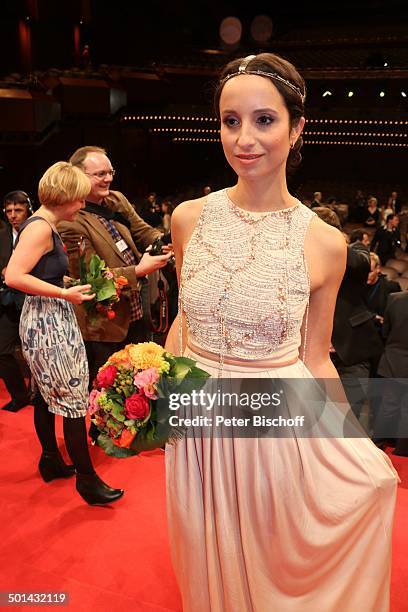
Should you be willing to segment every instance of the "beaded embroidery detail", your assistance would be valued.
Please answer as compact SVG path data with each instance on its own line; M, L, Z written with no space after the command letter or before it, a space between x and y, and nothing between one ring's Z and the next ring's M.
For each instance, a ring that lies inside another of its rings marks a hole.
M209 195L204 205L198 222L185 252L181 274L180 305L185 314L189 333L193 342L204 349L219 354L221 370L225 356L250 360L265 359L287 343L300 345L300 330L309 298L310 286L304 255L304 239L307 227L314 213L300 203L290 208L262 213L252 213L239 208L229 199L226 189Z

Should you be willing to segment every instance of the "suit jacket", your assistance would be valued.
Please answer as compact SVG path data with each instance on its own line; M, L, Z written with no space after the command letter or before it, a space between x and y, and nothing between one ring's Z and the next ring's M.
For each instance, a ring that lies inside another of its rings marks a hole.
M345 365L349 366L366 361L379 358L383 350L383 343L374 321L374 314L368 310L365 301L366 282L370 268L370 259L368 250L361 242L357 242L347 248L347 260L346 271L338 293L335 310L332 337L332 344L337 354Z
M7 223L3 223L0 228L0 272L5 267L6 267L11 256L13 249L13 242L12 227Z
M370 250L377 253L381 261L382 265L385 265L387 260L394 257L396 248L401 244L401 237L399 228L395 228L390 231L387 229L382 227L377 229L370 246Z
M0 276L0 353L7 354L12 350L10 347L19 342L18 325L20 317L20 313L24 302L25 295L19 291L7 287L2 276ZM7 223L1 223L0 228L0 273L7 266L13 251L13 233L11 225Z
M76 306L75 310L82 334L85 341L121 342L126 337L130 322L130 310L129 297L127 289L141 289L141 282L136 276L133 264L129 266L118 249L110 233L94 214L81 210L73 222L62 222L58 225L58 229L67 248L69 259L69 272L72 277L79 278L79 261L78 242L82 236L86 241L86 259L88 264L92 254L97 254L116 275L124 275L128 280L128 286L124 289L119 302L115 306L116 317L110 321L100 318L97 324L90 324L84 306ZM159 231L152 228L141 219L132 206L122 193L110 190L109 196L105 200L105 204L112 210L122 213L130 221L130 230L124 225L116 221L114 222L119 232L133 252L137 262L149 244L162 235Z
M401 292L401 287L398 282L387 279L386 276L381 274L375 284L366 286L366 302L369 310L378 315L384 316L388 298L391 293Z
M378 373L384 377L408 378L408 290L403 292L390 294L388 300L384 318L383 330L383 334L386 338L385 350L378 367Z

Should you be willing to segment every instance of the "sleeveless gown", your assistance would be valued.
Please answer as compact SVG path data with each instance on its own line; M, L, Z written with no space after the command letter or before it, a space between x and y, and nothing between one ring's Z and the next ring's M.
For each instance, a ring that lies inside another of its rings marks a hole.
M391 540L397 477L390 461L367 437L307 437L263 438L204 437L198 433L166 446L167 506L172 559L182 596L184 612L386 612L389 608ZM248 213L235 206L224 190L209 195L184 256L181 278L181 306L186 318L189 338L193 345L221 356L219 364L187 349L186 353L213 376L210 388L222 368L222 378L314 379L301 360L284 367L256 368L256 360L287 362L298 357L302 325L309 299L309 281L304 254L304 236L314 213L300 203L291 208L267 213ZM242 361L242 366L221 363L227 357Z

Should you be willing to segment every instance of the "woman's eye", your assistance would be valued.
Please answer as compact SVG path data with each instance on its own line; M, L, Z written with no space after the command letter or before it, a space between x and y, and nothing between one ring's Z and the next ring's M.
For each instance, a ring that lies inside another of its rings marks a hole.
M239 120L234 117L226 117L223 121L223 123L229 127L232 127L237 125Z
M257 122L262 125L268 125L272 123L273 122L273 118L271 116L265 115L261 115L263 116L258 117Z

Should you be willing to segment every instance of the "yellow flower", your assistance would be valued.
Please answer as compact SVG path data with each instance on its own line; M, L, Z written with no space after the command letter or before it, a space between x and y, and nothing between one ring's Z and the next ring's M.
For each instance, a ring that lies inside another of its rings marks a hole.
M128 353L131 363L134 368L144 370L150 368L157 368L159 373L169 372L170 364L165 360L163 356L165 352L164 348L153 342L147 342L134 345L127 345Z

